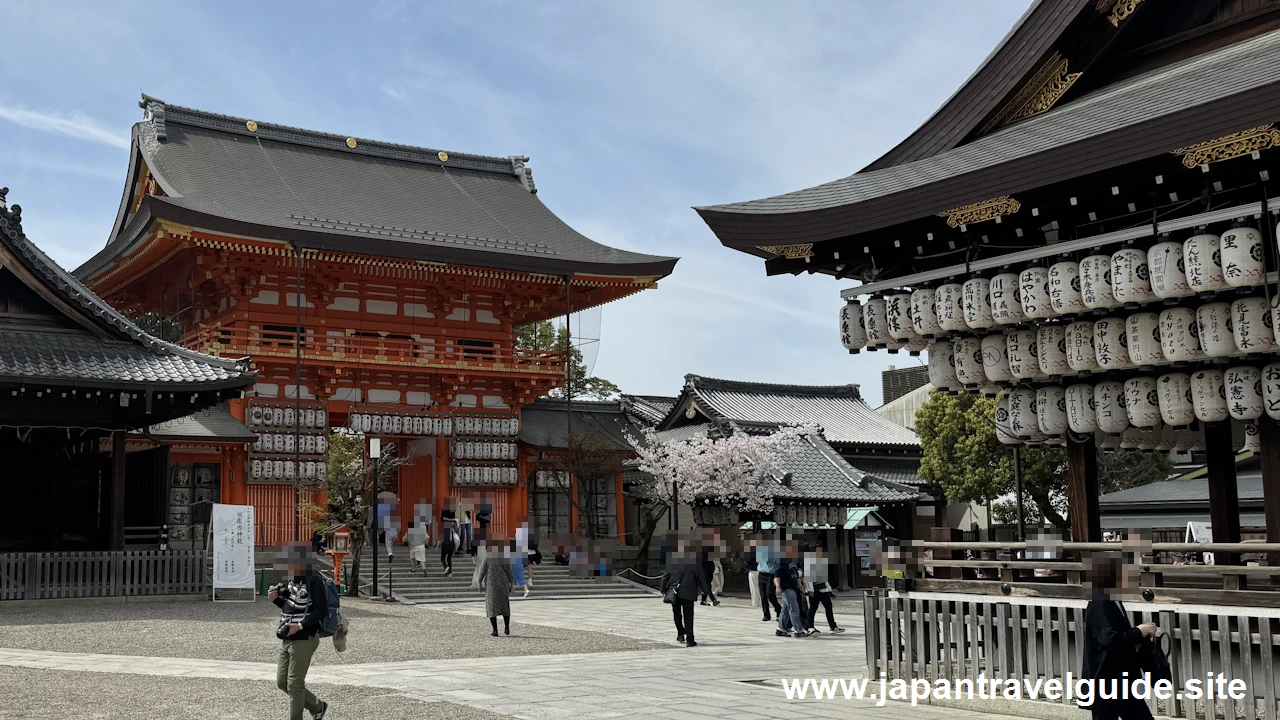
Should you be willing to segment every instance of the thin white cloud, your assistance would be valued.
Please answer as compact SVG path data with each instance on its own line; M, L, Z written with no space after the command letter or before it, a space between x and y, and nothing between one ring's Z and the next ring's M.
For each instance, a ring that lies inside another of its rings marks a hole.
M65 115L57 112L43 112L29 109L21 105L12 106L0 104L0 117L20 126L46 133L61 135L85 141L107 145L127 150L130 145L129 137L107 128L97 121L77 110Z

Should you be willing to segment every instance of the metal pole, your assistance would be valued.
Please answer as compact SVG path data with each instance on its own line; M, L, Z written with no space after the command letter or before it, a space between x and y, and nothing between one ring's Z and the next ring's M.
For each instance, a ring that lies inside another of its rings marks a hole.
M1018 445L1014 445L1012 450L1013 454L1013 459L1014 477L1016 488L1016 497L1018 536L1019 542L1026 542L1026 529L1024 507L1023 482L1021 467L1021 462L1020 449Z
M371 549L373 578L372 583L371 598L376 598L378 593L378 498L380 481L378 470L379 458L373 458L372 470L373 474L374 510L372 518Z
M301 389L302 370L301 351L302 337L301 316L302 289L301 280L301 255L296 242L293 247L295 258L295 305L296 309L295 328L295 403L294 444L295 448L294 469L295 499L295 539L301 542L301 518L302 512L300 442L299 429L301 425Z

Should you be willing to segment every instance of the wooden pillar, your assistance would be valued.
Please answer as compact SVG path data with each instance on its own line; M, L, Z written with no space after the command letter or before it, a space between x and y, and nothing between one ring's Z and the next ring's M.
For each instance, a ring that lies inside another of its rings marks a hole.
M1217 543L1237 543L1241 541L1235 455L1230 420L1203 424L1207 459L1207 476L1213 541ZM1214 553L1215 565L1239 565L1239 553ZM1264 465L1264 479L1267 471Z
M1272 543L1280 542L1280 423L1265 414L1259 419L1260 439L1262 447L1261 454L1261 466L1267 536L1267 542Z
M117 430L112 433L112 443L111 520L111 531L110 550L124 550L124 528L126 477L126 448L127 432L123 430Z
M625 516L625 503L623 491L623 473L617 473L615 476L615 510L617 539L620 543L625 544L626 535Z
M438 520L441 516L446 501L450 495L449 460L449 440L445 437L438 437L436 441L435 470L435 482L433 487L432 516L433 539L438 542L439 533L434 530L440 527ZM473 516L473 529L478 526L474 523L474 513Z
M1099 493L1097 459L1094 437L1090 434L1085 441L1079 442L1068 436L1067 441L1068 473L1068 500L1072 540L1076 542L1098 542L1102 540L1098 499Z

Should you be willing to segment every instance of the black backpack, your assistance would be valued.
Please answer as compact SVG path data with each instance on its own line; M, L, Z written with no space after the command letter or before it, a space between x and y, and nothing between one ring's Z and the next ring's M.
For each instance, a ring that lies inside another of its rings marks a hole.
M321 619L320 628L317 634L321 637L331 637L337 632L338 624L338 615L340 607L340 595L338 587L329 579L323 580L328 607L326 615Z

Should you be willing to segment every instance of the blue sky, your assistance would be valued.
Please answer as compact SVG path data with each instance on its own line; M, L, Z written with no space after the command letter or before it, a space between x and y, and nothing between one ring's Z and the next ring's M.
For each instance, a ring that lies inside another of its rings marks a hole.
M660 288L606 307L596 372L635 394L676 394L686 372L745 380L821 384L860 383L869 402L879 404L881 369L918 360L876 353L849 356L840 345L835 323L843 284L825 276L765 278L762 261L724 248L689 207L774 195L850 174L894 145L930 115L972 72L1027 7L1029 0L768 2L740 0L693 2L375 2L40 3L0 1L8 31L0 60L0 182L23 207L27 233L65 267L75 267L104 244L117 208L126 167L129 127L141 117L137 104L141 91L181 105L324 131L492 155L528 154L542 201L582 233L616 247L684 258Z

